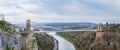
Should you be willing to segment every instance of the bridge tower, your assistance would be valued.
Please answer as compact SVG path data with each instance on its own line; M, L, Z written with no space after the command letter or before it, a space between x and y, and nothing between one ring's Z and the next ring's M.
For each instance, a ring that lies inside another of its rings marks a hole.
M21 33L22 37L22 50L26 50L28 47L26 46L28 46L27 42L28 44L27 40L29 39L27 39L29 36L31 32L31 22L28 18L26 21L26 25L25 32Z
M30 19L27 19L26 21L26 25L25 32L22 32L20 33L22 38L21 37L21 41L22 45L21 43L21 49L24 50L34 50L36 48L38 47L33 47L33 43L36 43L32 41L35 40L35 37L33 37L33 33L31 29L31 23Z
M98 30L96 32L96 37L100 37L104 35L104 32L102 23L99 23L98 26Z
M31 22L29 18L26 22L26 32L29 32L30 34L31 30Z
M103 26L102 23L99 23L98 26L98 31L102 31L103 30Z
M96 38L89 48L89 50L93 50L90 48L92 48L97 44L95 43L99 40L103 40L103 37L105 33L103 28L103 24L101 23L99 23L97 29L96 34Z

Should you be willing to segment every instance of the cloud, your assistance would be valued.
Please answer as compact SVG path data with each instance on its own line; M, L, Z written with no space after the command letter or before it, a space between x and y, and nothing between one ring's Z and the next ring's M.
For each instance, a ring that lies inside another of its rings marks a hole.
M1 14L5 14L6 18L6 20L12 23L23 23L26 19L30 18L32 21L39 22L112 22L112 21L116 22L120 21L119 18L120 20L120 13L119 15L120 11L120 5L119 0L91 0L93 1L87 0L0 0L0 12ZM110 17L112 18L109 18Z
M0 0L0 2L1 4L7 2L7 0Z
M43 7L38 6L40 5L32 4L22 4L21 7L22 9L30 11L28 10L31 10L40 9L38 8L42 9Z
M62 10L67 12L74 13L80 13L81 12L81 8L82 10L85 6L84 5L77 2L69 2L71 3L64 4L60 7Z

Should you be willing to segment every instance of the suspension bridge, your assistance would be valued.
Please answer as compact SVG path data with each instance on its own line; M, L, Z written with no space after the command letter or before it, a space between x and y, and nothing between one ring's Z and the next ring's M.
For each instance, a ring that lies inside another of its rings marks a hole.
M87 28L74 30L68 29L63 29L57 28L50 26L45 26L52 29L56 29L54 30L47 30L37 31L33 31L31 30L31 26L32 24L36 24L37 27L42 26L38 23L33 21L27 20L26 23L26 29L25 27L26 31L22 32L15 32L18 33L24 34L27 33L31 33L29 32L36 33L42 33L55 32L67 32L80 31L94 31L95 32L99 29L90 29L93 27L95 26L93 26ZM26 35L27 35L28 34L26 34Z

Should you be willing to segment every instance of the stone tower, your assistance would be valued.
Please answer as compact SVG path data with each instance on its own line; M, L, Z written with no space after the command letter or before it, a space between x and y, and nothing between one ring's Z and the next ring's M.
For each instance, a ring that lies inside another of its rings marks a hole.
M102 23L99 23L98 26L98 30L96 32L96 37L102 37L104 34L103 26Z
M26 32L31 32L31 21L28 19L26 22Z
M93 50L94 47L96 47L96 42L100 41L99 42L99 44L104 44L106 43L102 40L105 38L103 38L105 33L103 27L102 23L99 23L98 26L96 33L96 37L94 41L89 48L89 50Z
M30 20L26 20L26 31L23 33L21 33L22 37L21 41L22 39L21 43L22 41L22 50L38 50L36 38L33 36L33 32L31 30L31 21Z
M98 26L98 31L102 31L103 30L103 26L102 23L99 23Z

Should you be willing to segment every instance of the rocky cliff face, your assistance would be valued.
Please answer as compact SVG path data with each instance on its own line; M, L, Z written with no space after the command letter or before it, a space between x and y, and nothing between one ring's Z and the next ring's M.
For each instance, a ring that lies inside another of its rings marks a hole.
M120 38L119 40L120 36L120 33L116 32L106 32L104 36L98 39L96 39L91 47L91 49L89 50L120 50Z
M33 33L27 33L29 34L25 36L21 36L20 40L22 40L20 42L22 46L21 47L22 50L38 50L36 38L34 37Z

